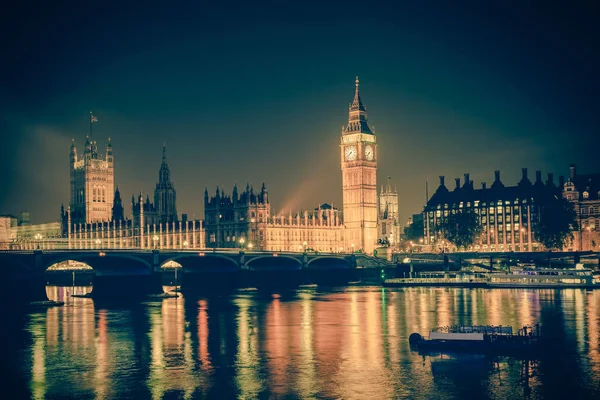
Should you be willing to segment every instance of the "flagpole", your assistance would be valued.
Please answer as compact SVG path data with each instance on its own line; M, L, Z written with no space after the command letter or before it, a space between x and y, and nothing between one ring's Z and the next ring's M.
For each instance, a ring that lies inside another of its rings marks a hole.
M90 111L89 123L90 125L90 141L93 141L92 130L92 111Z

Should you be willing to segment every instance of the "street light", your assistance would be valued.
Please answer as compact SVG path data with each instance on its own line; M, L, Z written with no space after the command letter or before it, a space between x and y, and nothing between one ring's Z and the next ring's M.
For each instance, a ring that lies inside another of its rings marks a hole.
M245 240L243 237L241 238L240 238L239 242L242 249L244 248Z
M306 252L307 246L307 241L303 241L302 247L303 245L303 251Z
M40 249L40 241L42 237L39 233L34 236L38 243L37 244L37 249Z
M101 241L100 239L96 239L95 243L96 243L97 248L100 248Z
M154 249L158 248L157 247L157 243L159 239L160 238L156 235L154 235L153 238L154 245Z
M351 245L352 249L352 253L354 253L354 250L355 246L353 242Z
M251 249L252 251L253 245L252 243L248 243L248 247L250 251Z
M183 245L186 249L187 248L189 244L187 240L186 239L183 243Z

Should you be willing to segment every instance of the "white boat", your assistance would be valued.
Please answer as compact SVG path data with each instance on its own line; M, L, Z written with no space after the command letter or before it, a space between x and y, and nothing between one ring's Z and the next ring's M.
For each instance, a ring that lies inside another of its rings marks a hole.
M493 288L498 288L502 287L507 288L587 288L600 287L600 282L591 269L577 268L558 269L548 268L542 268L522 269L513 271L506 273L493 273L489 274L489 280L487 286Z

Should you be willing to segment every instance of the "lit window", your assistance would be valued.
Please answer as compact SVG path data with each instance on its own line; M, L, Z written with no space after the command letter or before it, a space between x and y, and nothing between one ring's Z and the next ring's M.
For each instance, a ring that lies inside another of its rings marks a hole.
M586 190L584 193L583 191L583 197L584 199L588 199L589 198L589 194Z

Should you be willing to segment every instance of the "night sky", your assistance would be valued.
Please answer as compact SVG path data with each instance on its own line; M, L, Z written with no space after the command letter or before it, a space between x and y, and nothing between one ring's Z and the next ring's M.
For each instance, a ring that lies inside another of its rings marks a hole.
M107 2L81 2L64 6L45 2L19 5L20 9L3 9L0 19L0 131L2 135L0 215L28 210L34 223L58 220L60 203L68 203L70 141L73 137L81 154L91 109L100 122L94 125L94 137L102 150L111 136L116 162L115 179L130 212L131 193L153 193L161 160L162 143L166 142L171 175L177 190L178 211L202 219L204 189L243 187L248 181L256 188L266 181L275 212L312 208L325 201L341 207L340 129L348 120L347 108L353 97L355 75L359 75L362 98L376 132L379 148L378 183L390 176L399 189L401 222L421 210L425 200L425 180L428 175L431 195L443 174L450 189L468 171L478 188L482 180L491 185L494 169L501 169L504 184L515 184L525 166L533 180L536 170L567 176L569 163L576 163L580 172L600 172L600 93L599 10L593 1L556 2L500 1L455 2L409 1L388 5L367 1L334 5L302 3L214 2L193 5L170 2L160 9L147 2L130 6L125 0L115 5Z

